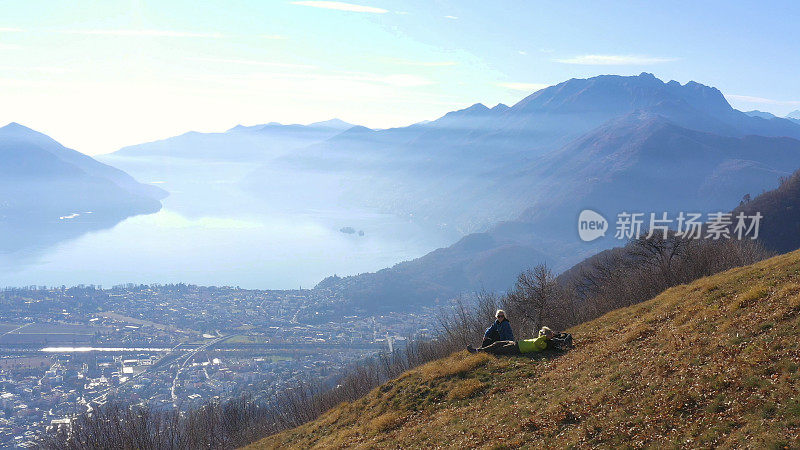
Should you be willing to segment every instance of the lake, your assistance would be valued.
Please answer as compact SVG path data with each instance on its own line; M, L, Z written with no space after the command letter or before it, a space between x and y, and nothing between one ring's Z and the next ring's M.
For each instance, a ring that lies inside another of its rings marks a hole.
M140 159L106 156L97 158L126 171L142 182L156 184L172 194L162 201L164 208L156 214L130 217L107 229L92 231L53 244L0 255L0 286L93 284L107 286L126 283L188 283L202 285L224 285L268 289L310 288L325 277L333 274L348 275L377 270L399 262L421 256L434 249L451 244L460 237L454 230L352 206L341 206L340 175L309 172L288 172L279 168L258 171L268 182L269 189L254 197L239 182L256 168L255 164L180 160L173 158Z

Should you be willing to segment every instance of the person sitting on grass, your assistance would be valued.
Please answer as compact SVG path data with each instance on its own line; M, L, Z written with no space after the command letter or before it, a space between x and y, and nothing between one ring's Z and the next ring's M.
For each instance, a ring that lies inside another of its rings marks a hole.
M498 309L495 316L496 320L490 327L486 329L481 347L487 346L495 342L502 341L514 341L514 336L510 324L506 317L504 310Z
M516 355L542 351L548 347L548 342L556 335L551 329L545 326L539 332L538 337L531 339L527 339L516 342L512 340L498 341L489 344L476 349L471 345L467 345L467 350L471 353L475 353L480 351L497 355Z

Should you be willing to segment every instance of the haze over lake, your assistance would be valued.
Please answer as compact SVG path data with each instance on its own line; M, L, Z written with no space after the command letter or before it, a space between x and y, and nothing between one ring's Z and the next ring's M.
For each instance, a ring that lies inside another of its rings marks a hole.
M256 168L255 164L182 160L159 157L147 158L108 156L99 159L127 171L144 183L152 183L170 192L159 213L130 217L108 229L88 232L75 238L42 248L32 248L0 255L0 286L97 284L105 286L126 283L183 283L277 289L310 288L325 277L333 274L344 275L378 270L404 260L418 257L436 248L448 245L458 238L457 233L438 226L415 223L412 219L361 209L337 206L339 182L332 176L313 172L285 174L279 169L263 174L274 187L275 195L256 198L242 190L239 181ZM354 234L340 232L346 226L357 230Z

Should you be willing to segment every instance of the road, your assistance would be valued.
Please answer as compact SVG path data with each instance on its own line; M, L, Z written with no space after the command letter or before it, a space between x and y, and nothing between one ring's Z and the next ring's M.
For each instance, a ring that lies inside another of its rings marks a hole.
M23 325L15 329L2 334L0 334L0 337L2 337L16 332L24 328L33 324L34 323L29 323L24 325Z
M181 372L194 357L198 353L205 350L209 347L234 337L242 335L242 332L221 337L199 347L185 357L183 363L179 366L172 383L171 392L174 407L178 409L178 397L176 393L178 379Z

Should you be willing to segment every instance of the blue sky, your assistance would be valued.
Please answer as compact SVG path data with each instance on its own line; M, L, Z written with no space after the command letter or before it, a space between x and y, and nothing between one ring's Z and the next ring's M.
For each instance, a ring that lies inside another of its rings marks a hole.
M188 130L221 131L235 125L270 122L305 123L335 117L373 127L405 125L476 103L514 103L537 89L575 77L651 72L663 80L695 81L718 87L735 107L745 110L760 109L783 115L800 108L800 30L799 2L613 2L609 1L571 2L439 0L429 1L357 0L350 2L276 0L246 1L73 1L5 0L0 3L0 123L16 121L47 133L67 145L90 154L114 151L122 146L179 134Z

